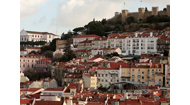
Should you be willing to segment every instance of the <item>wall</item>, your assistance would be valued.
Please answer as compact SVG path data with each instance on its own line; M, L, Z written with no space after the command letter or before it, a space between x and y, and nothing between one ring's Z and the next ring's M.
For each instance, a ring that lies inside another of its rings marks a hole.
M133 16L135 19L135 21L138 21L139 20L138 16L139 16L138 12L131 12L133 13L128 13L128 16L127 17Z

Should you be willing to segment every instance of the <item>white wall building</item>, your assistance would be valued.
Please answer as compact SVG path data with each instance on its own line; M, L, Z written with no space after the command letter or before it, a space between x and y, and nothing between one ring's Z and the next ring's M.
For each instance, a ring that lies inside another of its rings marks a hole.
M56 38L60 38L60 36L58 35L52 34L54 33L43 32L29 31L27 31L23 29L20 33L20 42L32 41L36 42L34 41L43 41L50 42L54 39Z
M113 83L119 82L120 76L119 67L118 69L112 68L98 68L97 71L97 76L98 82L97 80L98 86L99 88L102 84L103 87L107 87L108 88L112 82Z

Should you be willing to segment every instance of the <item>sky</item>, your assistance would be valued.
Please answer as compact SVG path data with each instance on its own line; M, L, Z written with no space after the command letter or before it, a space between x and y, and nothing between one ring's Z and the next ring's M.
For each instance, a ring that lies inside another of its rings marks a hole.
M146 7L151 11L153 6L155 6L159 7L159 10L163 10L163 8L166 8L166 5L170 5L170 0L20 0L20 32L23 28L24 30L33 31L48 32L53 33L59 35L61 35L63 32L66 33L70 30L72 31L74 28L78 27L82 27L87 24L95 18L95 20L99 20L100 21L104 18L108 19L113 17L115 13L116 12L120 12L124 9L129 10L129 12L137 12L139 7Z

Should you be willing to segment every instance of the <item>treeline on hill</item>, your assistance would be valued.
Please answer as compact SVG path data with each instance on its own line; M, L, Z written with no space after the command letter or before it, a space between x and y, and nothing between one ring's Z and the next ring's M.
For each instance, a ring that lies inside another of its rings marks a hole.
M156 16L152 15L152 16L147 17L146 21L144 21L141 19L140 19L137 21L135 21L135 18L131 16L127 18L126 18L125 22L122 22L121 20L121 16L119 16L106 20L107 19L103 19L100 21L96 21L94 20L90 22L83 27L78 27L73 29L73 32L70 31L66 34L63 33L60 38L66 40L75 36L79 34L94 34L98 35L102 37L102 36L106 36L111 33L118 32L133 32L139 30L141 28L149 28L157 30L161 30L169 26L170 26L170 17L167 15L160 15ZM162 25L158 24L161 22L166 22L166 24L160 24Z

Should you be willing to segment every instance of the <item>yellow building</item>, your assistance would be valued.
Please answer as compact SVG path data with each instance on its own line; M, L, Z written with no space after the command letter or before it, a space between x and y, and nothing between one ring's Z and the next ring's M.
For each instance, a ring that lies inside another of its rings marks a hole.
M90 88L97 89L97 79L96 75L91 75L88 73L83 73L82 78L84 82L83 81L84 87L85 88Z
M163 64L157 63L153 63L149 62L147 63L137 63L129 65L121 65L120 64L121 82L126 80L134 82L139 82L149 86L153 85L152 86L158 85L163 86Z

